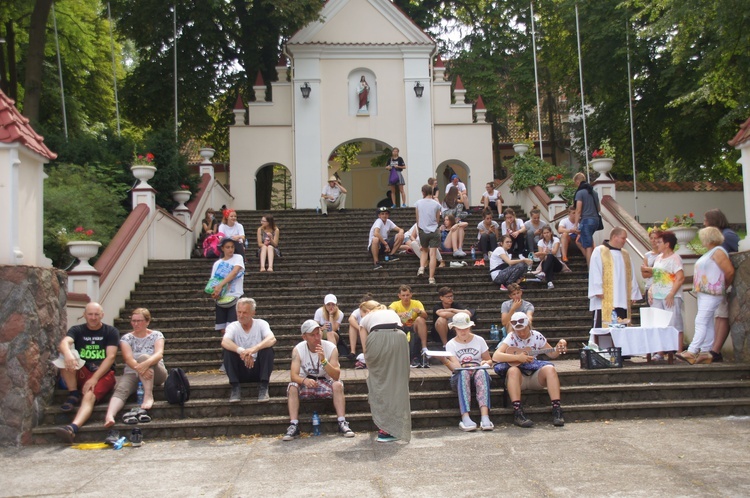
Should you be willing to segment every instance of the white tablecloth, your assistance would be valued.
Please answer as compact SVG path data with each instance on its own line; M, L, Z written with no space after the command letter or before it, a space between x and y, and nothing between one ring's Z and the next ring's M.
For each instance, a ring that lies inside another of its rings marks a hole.
M599 347L604 348L613 346L622 348L622 356L643 355L663 351L674 351L678 349L678 330L672 326L655 328L634 327L618 328L591 328L590 333L590 342L597 336Z

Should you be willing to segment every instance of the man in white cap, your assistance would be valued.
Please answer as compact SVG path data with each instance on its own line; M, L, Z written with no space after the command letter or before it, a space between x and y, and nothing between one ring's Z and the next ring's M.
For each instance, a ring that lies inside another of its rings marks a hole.
M57 429L56 434L65 441L72 443L79 429L89 418L96 402L102 401L115 386L115 361L120 339L119 331L114 327L102 323L103 309L99 303L91 302L86 305L84 316L86 323L72 326L59 344L60 357L54 363L60 370L60 374L69 391L68 399L61 405L61 410L65 412L71 411L80 404L79 408L72 422Z
M567 342L562 338L553 349L544 336L536 330L532 330L529 317L524 312L515 312L510 319L511 331L501 343L492 358L497 364L494 369L501 377L505 376L505 385L514 409L514 425L525 428L533 427L534 423L525 416L521 402L521 392L528 389L541 390L546 388L552 404L553 426L564 426L564 420L560 402L560 382L555 368L553 364L535 359L543 351L549 358L556 358L566 351Z
M335 175L329 177L328 182L322 191L320 202L321 211L324 216L328 216L328 207L336 207L341 212L345 211L345 207L347 190L343 186Z
M377 210L377 218L371 226L368 237L368 252L373 256L374 270L382 269L383 267L380 261L380 256L387 256L391 262L400 259L395 255L402 245L404 238L404 231L389 219L390 213L389 208L382 207ZM395 236L389 236L389 233L394 230L398 231Z
M227 327L221 342L223 350L223 363L226 374L232 387L229 402L241 402L241 383L259 382L258 402L266 402L270 400L268 389L270 377L273 367L275 353L273 347L277 341L267 321L255 318L256 310L256 303L254 299L248 298L239 298L236 307L237 321L230 323Z
M332 398L338 421L338 433L347 438L356 436L345 419L345 408L344 385L339 379L341 374L337 348L333 343L322 339L320 326L315 320L306 320L301 327L303 341L296 345L293 351L290 372L291 381L287 389L290 424L282 439L287 442L300 436L298 415L300 399L328 399Z

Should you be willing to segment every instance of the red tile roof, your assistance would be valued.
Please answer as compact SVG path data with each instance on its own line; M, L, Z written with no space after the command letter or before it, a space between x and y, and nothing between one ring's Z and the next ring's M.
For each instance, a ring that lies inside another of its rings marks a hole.
M743 191L743 183L714 182L675 182L659 181L655 182L645 181L638 181L637 186L638 192L720 192ZM632 181L616 181L616 191L633 191L633 185Z
M738 147L748 141L750 141L750 118L741 125L741 126L739 131L733 139L728 142L729 145L733 147Z
M30 125L28 119L21 115L14 105L14 101L8 97L0 90L0 142L7 143L13 143L18 142L24 145L31 150L50 160L57 158L57 154L49 150L44 143L44 138L40 135L36 133Z

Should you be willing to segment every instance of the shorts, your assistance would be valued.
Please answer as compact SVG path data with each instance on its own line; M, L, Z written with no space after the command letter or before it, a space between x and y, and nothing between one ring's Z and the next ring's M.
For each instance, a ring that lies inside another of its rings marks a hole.
M438 230L428 233L420 229L418 229L421 247L424 248L439 248L441 241L441 232Z
M722 300L715 312L714 315L715 318L728 318L729 314L728 309L728 300L726 295L724 295Z
M593 236L597 229L599 223L597 218L583 218L579 224L580 236L580 242L584 248L590 248L594 246Z
M392 249L395 242L395 236L389 236L384 239L388 244L388 246ZM386 252L386 250L384 244L380 243L379 244L379 254L383 256ZM367 252L370 253L372 244L371 243L368 247Z
M317 386L313 388L310 388L303 385L302 386L294 382L289 382L287 390L287 397L289 394L289 389L292 387L297 387L299 394L299 398L307 400L312 399L331 399L333 394L332 388L333 380L326 378L315 379L317 382Z
M97 402L100 402L114 387L116 382L114 369L110 371L102 377L101 377L94 388L94 394ZM76 375L77 381L77 386L78 390L81 390L84 384L93 377L93 372L90 372L85 366L78 370Z
M526 375L522 373L521 388L522 391L531 390L544 390L545 388L540 383L538 377L541 369L534 372L530 375Z
M227 327L229 323L237 321L236 304L230 308L224 308L217 305L215 306L216 310L215 326L215 330L223 330Z

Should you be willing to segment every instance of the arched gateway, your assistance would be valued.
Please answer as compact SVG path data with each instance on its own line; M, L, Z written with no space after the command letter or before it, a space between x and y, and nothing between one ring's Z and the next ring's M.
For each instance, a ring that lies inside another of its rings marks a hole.
M265 101L265 85L256 85L256 101L247 104L248 124L244 124L244 107L235 108L236 122L230 129L230 184L239 190L233 206L239 209L256 209L262 205L253 186L259 165L278 164L287 166L291 175L292 205L296 208L315 208L326 179L337 171L348 191L347 207L372 207L386 195L387 173L370 165L371 160L392 147L398 147L407 167L404 172L407 202L410 206L421 197L421 187L441 164L461 164L468 177L462 179L472 195L482 191L482 185L492 177L491 127L484 119L485 110L465 102L465 90L459 85L453 94L439 58L435 62L436 43L388 0L329 0L322 9L319 19L296 33L284 47L290 62L290 69L283 55L277 69L278 81L273 83L273 102ZM336 151L342 144L362 143L357 164L348 171L340 171L341 165L336 159Z

